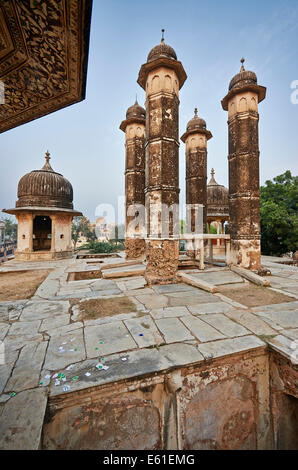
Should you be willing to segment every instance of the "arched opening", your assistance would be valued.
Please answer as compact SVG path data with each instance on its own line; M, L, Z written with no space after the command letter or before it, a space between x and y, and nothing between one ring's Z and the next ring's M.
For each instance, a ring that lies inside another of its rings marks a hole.
M51 242L52 222L50 216L35 216L33 223L33 251L47 251L51 250Z

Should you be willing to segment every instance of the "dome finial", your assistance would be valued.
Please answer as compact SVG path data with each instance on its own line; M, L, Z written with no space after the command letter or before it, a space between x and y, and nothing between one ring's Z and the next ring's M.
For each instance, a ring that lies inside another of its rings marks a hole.
M48 150L47 151L45 154L46 163L49 163L50 157L51 159L50 154Z
M198 114L198 110L195 106L194 111L194 115L197 116Z
M164 42L164 34L165 30L163 29L161 30L162 34L161 42Z
M50 154L48 150L47 151L45 154L45 159L46 161L44 165L41 170L45 171L49 171L53 172L53 170L49 162L50 158Z
M241 66L240 72L246 71L245 70L244 65L243 65L245 61L246 60L242 57L240 61L242 65Z
M214 177L215 173L214 168L212 168L211 171L211 176Z

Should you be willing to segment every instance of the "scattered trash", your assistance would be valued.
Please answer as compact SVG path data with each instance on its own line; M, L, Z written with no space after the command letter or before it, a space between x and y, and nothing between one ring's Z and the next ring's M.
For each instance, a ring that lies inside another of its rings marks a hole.
M54 379L58 377L58 373L55 373L52 377L52 379Z
M62 345L68 344L67 343L67 342L63 342Z
M139 334L139 336L143 336L143 334Z
M74 351L77 351L79 349L75 348Z
M65 385L64 387L63 385L63 391L65 392L69 390L70 390L70 386L69 385Z
M122 357L121 360L123 361L127 361L127 358L126 357Z
M84 375L88 377L92 375L91 374L90 372L86 372L88 373L84 373L86 374Z
M39 382L39 385L43 385L43 382Z
M97 363L96 368L100 370L101 369L104 367L100 364L98 364Z
M17 394L15 392L11 392L10 395L10 397L13 397Z
M100 344L103 344L103 341L100 341Z
M102 365L104 366L101 367L105 370L108 370L109 368L109 366Z
M69 365L66 369L67 371L73 368L75 366L73 365Z
M50 379L51 377L51 375L49 374L47 374L43 377L46 379Z
M55 387L56 386L60 385L60 380L56 379L55 383Z
M62 380L64 383L66 381L66 377L63 377Z
M95 350L98 350L100 348L96 347L95 346Z
M75 381L79 379L79 377L77 376L76 376L71 379Z

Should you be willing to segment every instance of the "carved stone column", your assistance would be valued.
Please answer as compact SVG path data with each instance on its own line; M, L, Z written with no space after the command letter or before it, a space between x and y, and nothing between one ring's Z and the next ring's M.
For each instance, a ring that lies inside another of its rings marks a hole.
M253 270L258 270L261 266L260 228L260 200L259 177L259 150L258 127L259 116L258 111L258 104L265 98L266 88L257 84L257 78L254 72L246 71L243 65L244 59L241 59L242 65L240 72L231 79L228 93L222 101L222 108L228 112L229 142L229 194L231 249L228 263L238 265Z
M146 245L144 237L145 225L145 195L144 191L145 187L145 111L136 101L134 105L128 108L126 115L126 120L122 121L120 128L125 134L126 159L125 172L126 217L126 236L125 241L126 259L133 259L141 257L145 255L145 247Z
M148 55L147 63L143 64L139 72L138 83L146 90L146 137L145 192L145 197L147 220L147 247L146 256L147 262L145 276L148 284L175 282L178 268L179 246L179 150L178 132L179 90L187 78L181 62L177 61L177 57L173 48L166 44L162 38L161 43L153 48Z

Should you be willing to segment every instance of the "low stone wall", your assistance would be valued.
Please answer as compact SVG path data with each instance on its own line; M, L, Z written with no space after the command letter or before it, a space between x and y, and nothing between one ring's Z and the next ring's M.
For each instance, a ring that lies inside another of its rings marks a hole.
M297 424L298 402L292 395L289 399L279 367L281 356L276 353L272 354L266 347L246 352L163 371L81 390L76 392L49 397L48 405L43 430L42 449L104 449L108 450L125 449L254 449L297 448ZM281 370L287 370L283 363Z

